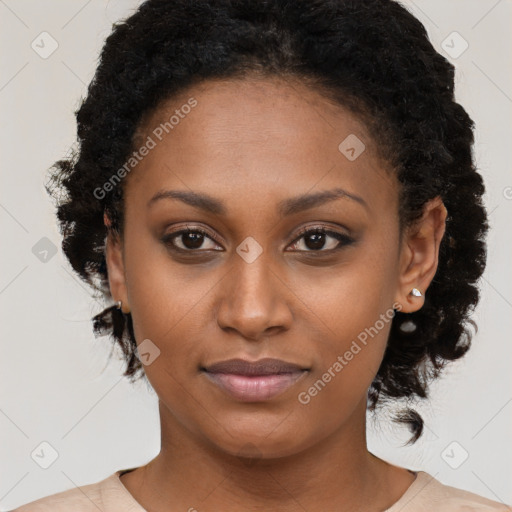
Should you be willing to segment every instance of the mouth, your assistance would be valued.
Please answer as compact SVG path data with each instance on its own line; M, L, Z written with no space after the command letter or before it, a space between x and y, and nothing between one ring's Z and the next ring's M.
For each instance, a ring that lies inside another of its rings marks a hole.
M304 368L298 365L277 359L266 358L253 362L241 359L233 359L199 368L208 379L223 391L236 400L247 402L257 402L269 400L285 392L309 372L309 368Z

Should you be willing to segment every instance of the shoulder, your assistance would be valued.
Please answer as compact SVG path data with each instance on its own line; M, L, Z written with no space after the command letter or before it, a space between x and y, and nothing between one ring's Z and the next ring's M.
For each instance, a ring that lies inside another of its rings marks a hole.
M120 470L101 481L94 483L77 487L44 497L21 506L11 512L68 512L71 510L74 512L98 512L99 509L103 512L117 512L118 507L122 506L124 511L129 511L138 512L143 509L137 504L120 481L119 476Z
M438 512L512 512L512 507L503 503L489 499L472 492L446 485L441 482L426 472L419 471L416 480L404 496L405 500L403 512L419 512L435 510Z

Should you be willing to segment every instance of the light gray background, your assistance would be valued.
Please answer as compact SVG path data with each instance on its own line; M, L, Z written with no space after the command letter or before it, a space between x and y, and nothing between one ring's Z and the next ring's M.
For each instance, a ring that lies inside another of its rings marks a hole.
M74 112L93 74L100 49L114 22L130 13L140 2L132 0L114 1L0 0L1 46L0 108L2 113L0 214L2 249L0 284L1 329L0 446L0 510L9 510L25 502L69 488L99 481L119 469L143 465L159 452L159 429L156 396L140 384L134 387L120 377L124 365L114 359L107 365L110 348L109 338L94 339L90 318L101 309L64 259L52 205L43 188L44 172L54 161L66 155L75 138ZM457 97L477 124L475 156L487 183L486 201L491 223L488 264L482 283L482 299L474 317L480 327L468 356L451 367L444 378L431 389L432 402L419 407L427 424L425 434L414 447L401 447L408 434L392 426L384 415L377 424L369 423L369 448L376 454L397 465L428 471L442 482L512 504L512 390L510 372L512 357L512 293L511 264L512 178L510 156L512 91L511 82L511 42L510 29L512 0L418 0L404 2L426 26L435 47L443 54L443 40L457 52L464 43L451 33L456 30L470 45L464 53L452 59L457 69ZM51 444L60 456L48 469L42 469L30 456L43 440ZM44 60L30 45L45 30L59 43L56 51ZM58 248L56 255L42 263L31 250L45 236ZM456 470L449 466L459 464L467 451L469 456Z

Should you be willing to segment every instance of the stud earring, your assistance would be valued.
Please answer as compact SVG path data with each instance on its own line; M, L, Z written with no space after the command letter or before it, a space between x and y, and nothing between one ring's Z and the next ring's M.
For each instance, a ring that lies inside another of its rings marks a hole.
M122 306L122 301L120 300L119 299L116 303L116 308L120 310Z
M416 288L413 288L410 293L412 295L417 297L421 297L422 295L421 291Z

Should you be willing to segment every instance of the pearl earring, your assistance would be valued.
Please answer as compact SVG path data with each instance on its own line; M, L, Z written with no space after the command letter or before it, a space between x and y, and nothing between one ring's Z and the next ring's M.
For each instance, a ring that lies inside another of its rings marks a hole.
M421 291L416 288L413 288L410 293L412 295L417 297L421 297L422 295Z
M410 320L406 320L406 321L402 323L399 327L401 331L407 334L411 333L415 331L417 327L415 323L414 322Z
M120 300L119 299L116 303L116 308L120 310L122 306L122 301Z

